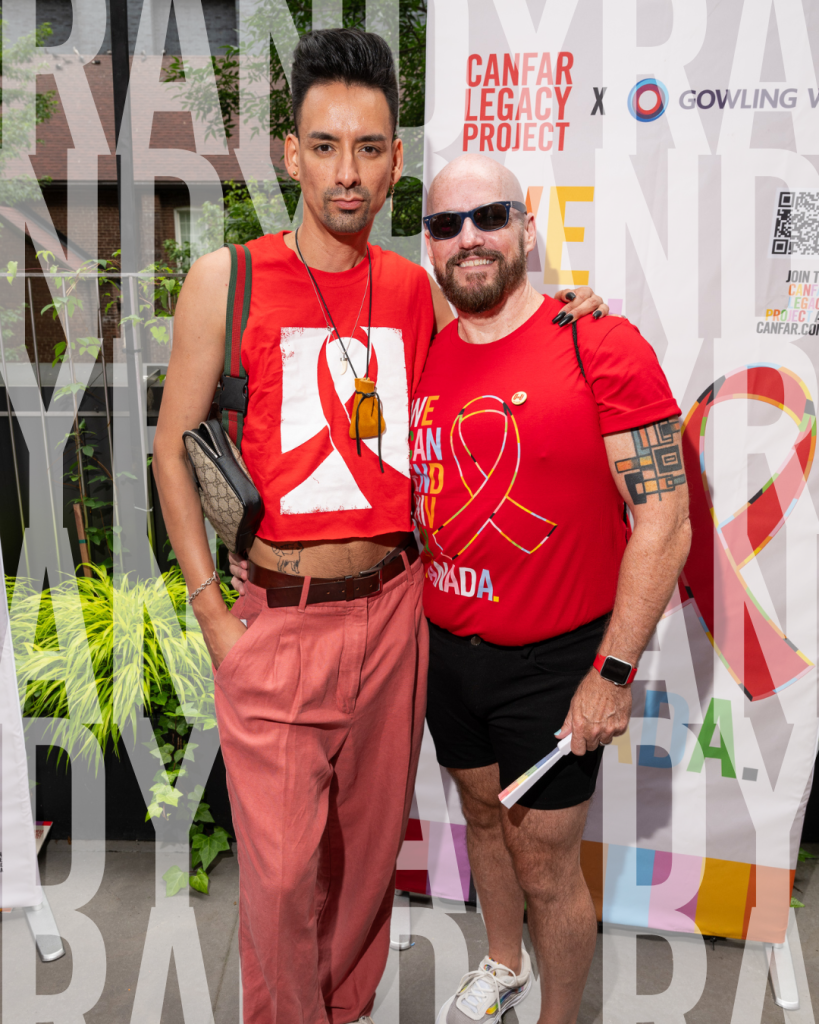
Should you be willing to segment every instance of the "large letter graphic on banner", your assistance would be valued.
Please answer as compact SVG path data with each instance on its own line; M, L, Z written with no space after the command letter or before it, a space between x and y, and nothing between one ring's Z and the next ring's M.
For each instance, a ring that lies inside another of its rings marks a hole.
M706 947L700 936L663 933L661 937L669 943L673 958L673 972L670 986L658 994L645 995L638 993L637 970L637 934L659 934L648 929L637 931L603 923L603 1021L607 1024L632 1024L639 1021L651 1021L657 1024L685 1024L685 1013L698 1004L704 990L707 974Z
M732 706L729 700L713 698L710 702L697 738L697 743L688 766L689 771L701 771L707 758L714 758L721 762L721 777L736 778L733 735ZM716 730L719 729L719 745L713 745L712 740Z
M684 426L684 459L691 486L690 511L694 542L682 575L683 599L693 598L700 622L723 663L750 700L763 699L806 674L813 664L764 612L745 583L740 571L780 529L799 497L810 472L815 449L816 423L814 405L803 382L788 369L769 365L745 367L720 378L701 395L689 413ZM736 398L753 399L771 404L787 413L799 428L797 440L779 471L738 512L719 524L705 471L705 441L708 416L714 405ZM715 582L720 586L725 612L724 635L715 636Z
M592 202L594 197L594 187L580 187L564 186L551 188L546 243L546 265L543 278L545 283L584 285L588 284L589 272L582 270L561 270L563 247L565 242L583 242L585 237L585 229L581 227L565 226L566 205L570 202Z
M755 124L755 112L752 107L753 89L746 89L750 84L763 82L763 65L771 31L787 44L781 78L777 74L777 84L799 88L799 106L807 105L806 87L815 89L817 80L810 42L811 36L803 4L797 0L744 0L738 25L727 92L734 94L745 89L748 101L726 108L721 124L717 153L745 154L755 143L751 142ZM809 154L816 152L817 140L816 118L803 116L796 110L791 114L796 153Z
M638 763L642 766L665 768L670 768L681 761L684 755L687 729L690 714L687 702L681 695L648 688L646 692L645 707L641 742L638 746ZM673 709L673 721L670 748L667 753L658 754L656 747L657 724L660 717L660 709L663 704ZM622 763L622 747L618 752L618 757Z
M23 726L12 642L11 627L4 591L0 598L0 853L3 869L0 875L0 895L5 906L35 906L41 902L34 837L34 828L30 801ZM2 555L0 550L0 576L5 579Z
M94 754L84 755L83 748L87 742L97 747L97 741L90 729L85 735L78 733L74 741L62 748L71 760L71 866L67 879L45 887L62 938L71 950L70 983L59 992L42 991L35 952L25 920L16 914L3 921L1 1008L1 1020L20 1024L36 1024L45 1020L58 1024L76 1024L97 1005L105 987L107 964L106 947L100 930L94 920L83 910L99 891L105 870L105 774L94 767ZM35 775L35 751L38 746L60 746L60 719L35 718L26 721L26 740L30 778Z

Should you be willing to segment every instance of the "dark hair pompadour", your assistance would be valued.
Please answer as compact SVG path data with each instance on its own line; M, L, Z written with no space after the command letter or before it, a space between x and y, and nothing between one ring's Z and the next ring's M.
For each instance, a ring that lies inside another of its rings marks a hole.
M392 54L385 40L376 34L355 29L328 29L311 31L301 37L295 50L290 79L294 119L297 131L302 106L308 90L315 85L340 81L348 85L358 85L381 90L384 94L389 107L394 129L398 118L398 86Z

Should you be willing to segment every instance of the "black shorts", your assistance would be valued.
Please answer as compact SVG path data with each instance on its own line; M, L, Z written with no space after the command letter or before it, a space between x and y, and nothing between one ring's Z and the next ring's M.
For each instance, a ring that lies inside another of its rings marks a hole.
M591 667L608 621L608 614L574 630L538 643L511 648L457 636L430 622L430 654L427 717L439 763L446 768L471 769L498 763L502 790L557 746L554 733L562 727L576 688ZM603 746L581 757L566 755L518 801L522 806L539 809L556 809L574 806L588 800L594 792Z

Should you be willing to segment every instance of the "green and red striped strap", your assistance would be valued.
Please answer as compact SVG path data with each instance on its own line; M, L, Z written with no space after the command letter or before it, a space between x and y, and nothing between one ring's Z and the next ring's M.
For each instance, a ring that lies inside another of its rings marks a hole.
M248 319L252 282L252 263L250 251L246 245L237 245L226 243L231 255L231 271L227 303L225 347L224 377L242 381L245 389L247 385L247 374L241 362L241 348L242 336ZM222 408L222 426L241 451L244 413L236 409Z

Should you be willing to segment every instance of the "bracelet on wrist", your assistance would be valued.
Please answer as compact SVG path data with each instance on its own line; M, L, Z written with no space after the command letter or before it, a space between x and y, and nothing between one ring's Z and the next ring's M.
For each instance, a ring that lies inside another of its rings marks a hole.
M212 583L218 581L218 572L215 568L213 574L206 580L194 591L188 594L186 600L188 604L192 604L193 600L208 586Z

